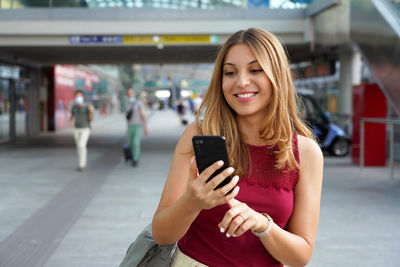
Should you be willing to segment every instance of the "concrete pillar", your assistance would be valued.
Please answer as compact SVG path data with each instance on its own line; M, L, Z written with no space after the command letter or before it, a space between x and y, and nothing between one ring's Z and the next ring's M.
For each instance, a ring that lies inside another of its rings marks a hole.
M16 106L15 85L15 81L14 79L10 79L9 95L10 107L10 122L9 127L10 138L11 140L15 140L16 136L16 117L15 119L16 113Z
M40 85L40 69L36 68L33 68L29 70L30 81L31 79L30 85L28 89L28 101L29 103L27 113L27 135L31 136L35 136L39 134L40 130L40 101L39 97Z
M352 106L352 86L361 83L361 69L362 65L361 54L357 50L353 49L352 50L343 52L339 55L340 67L339 91L338 100L338 111L339 115L342 119L340 125L340 126L344 128L347 133L351 133L351 120L353 107Z

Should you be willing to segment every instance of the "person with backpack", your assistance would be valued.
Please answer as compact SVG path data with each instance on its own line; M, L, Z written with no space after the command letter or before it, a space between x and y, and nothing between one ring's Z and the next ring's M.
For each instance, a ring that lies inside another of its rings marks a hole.
M143 102L135 98L135 94L133 88L126 89L127 103L127 111L126 116L128 127L127 136L128 144L132 154L132 166L136 167L140 158L141 146L141 141L142 133L146 135L148 134L147 124L147 120Z
M94 113L94 107L91 105L85 104L83 91L77 90L74 95L75 97L75 103L71 110L71 114L70 121L74 123L74 138L77 150L79 161L77 171L82 171L85 169L87 161L87 144L91 131L90 127L90 123L93 119Z

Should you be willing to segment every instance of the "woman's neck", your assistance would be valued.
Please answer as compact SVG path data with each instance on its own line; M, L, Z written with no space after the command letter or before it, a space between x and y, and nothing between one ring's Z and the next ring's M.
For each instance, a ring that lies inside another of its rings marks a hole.
M262 118L258 116L238 116L237 118L238 126L241 136L243 142L247 144L260 146L261 145L265 145L265 143L260 137L259 132L260 126L261 126L263 122L263 118Z

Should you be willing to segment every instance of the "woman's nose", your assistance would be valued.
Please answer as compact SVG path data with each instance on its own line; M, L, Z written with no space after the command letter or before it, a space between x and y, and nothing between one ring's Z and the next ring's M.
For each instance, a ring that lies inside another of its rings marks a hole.
M250 83L250 78L246 73L242 73L238 75L237 85L241 87L245 87L249 85Z

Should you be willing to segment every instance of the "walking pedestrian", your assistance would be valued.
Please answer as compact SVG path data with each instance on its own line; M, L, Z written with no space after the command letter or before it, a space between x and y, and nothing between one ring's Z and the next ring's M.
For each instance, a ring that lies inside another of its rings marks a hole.
M198 95L197 94L193 101L194 103L194 115L197 115L199 109L202 102L202 98Z
M176 110L178 115L179 121L181 124L185 125L184 121L185 111L185 106L182 99L178 99L176 102Z
M140 158L141 148L141 144L142 132L146 135L148 135L147 120L143 102L135 98L135 94L133 88L130 88L126 90L127 101L128 99L127 108L127 112L126 117L128 126L127 137L130 150L131 148L132 158L132 166L135 167L137 166Z
M77 90L74 95L75 97L75 103L72 107L70 120L74 125L74 138L76 146L79 161L77 169L78 171L82 171L85 169L87 162L87 144L91 131L90 127L90 123L93 119L94 113L94 106L84 103L84 96L83 91Z
M195 121L188 126L178 141L167 180L157 209L153 218L152 231L154 238L159 245L178 243L178 249L172 266L284 266L304 266L309 262L314 248L319 217L323 167L323 158L320 148L313 139L311 132L299 117L292 77L285 51L282 45L274 35L265 30L252 28L236 32L225 42L218 55L211 81ZM231 166L206 183L212 173L224 165L218 160L199 175L192 147L192 136L199 135L223 135L226 139ZM215 189L230 174L234 175L232 181L221 188ZM205 116L200 120L201 112Z

